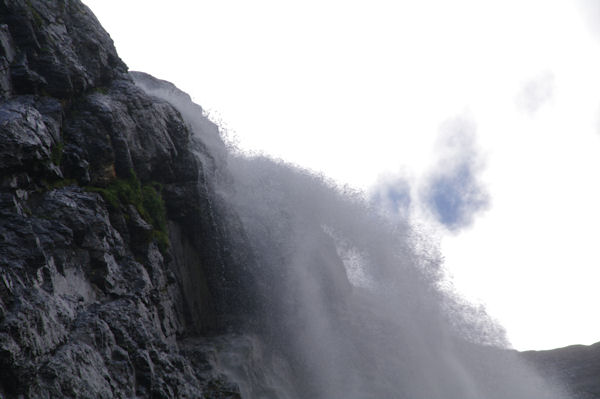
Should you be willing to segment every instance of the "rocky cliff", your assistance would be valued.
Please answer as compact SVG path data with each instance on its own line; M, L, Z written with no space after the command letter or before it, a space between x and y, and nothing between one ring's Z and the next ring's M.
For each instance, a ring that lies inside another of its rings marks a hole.
M213 157L201 140L194 140L180 115L170 104L148 95L137 86L116 53L112 41L88 8L78 0L0 0L0 398L237 398L239 391L215 370L214 345L215 336L236 327L224 276L231 265L224 243L228 241L217 221L215 196L207 179L214 171ZM206 120L208 128L217 129Z
M600 398L600 342L589 346L575 345L551 350L522 352L521 354L526 360L549 378L559 381L575 394L574 396L579 399L596 399Z

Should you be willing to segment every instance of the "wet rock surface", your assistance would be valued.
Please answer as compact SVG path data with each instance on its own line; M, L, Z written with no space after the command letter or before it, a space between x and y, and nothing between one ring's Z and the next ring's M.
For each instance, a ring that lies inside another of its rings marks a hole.
M108 36L87 7L77 0L0 0L0 397L9 398L237 398L240 392L217 371L209 337L232 327L219 322L218 289L213 276L224 264L210 203L212 194L199 171L208 168L193 154L191 133L176 110L168 103L149 96L134 84ZM196 347L188 342L204 342Z

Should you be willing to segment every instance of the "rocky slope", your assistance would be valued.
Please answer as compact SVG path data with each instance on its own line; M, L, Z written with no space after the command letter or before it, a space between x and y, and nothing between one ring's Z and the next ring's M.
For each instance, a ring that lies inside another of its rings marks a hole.
M5 398L237 398L239 391L216 370L213 341L227 338L215 336L235 327L232 300L220 283L234 265L224 248L227 238L218 223L211 184L206 179L213 171L212 156L201 141L194 141L179 113L169 104L148 95L134 84L110 39L88 8L78 0L0 0L0 397Z
M595 399L600 398L600 342L589 346L575 345L551 350L522 352L521 355L529 362L548 377L560 381L580 399Z

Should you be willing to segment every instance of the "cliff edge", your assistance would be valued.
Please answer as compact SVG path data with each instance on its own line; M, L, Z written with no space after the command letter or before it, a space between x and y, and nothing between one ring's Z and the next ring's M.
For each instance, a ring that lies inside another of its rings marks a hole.
M188 127L172 105L151 96L136 86L106 33L88 8L78 0L0 0L0 398L131 398L238 398L240 392L215 369L213 337L232 327L225 314L226 303L218 283L226 264L222 234L215 221L214 195L204 177L210 174L212 154L200 143L194 143ZM193 152L204 151L202 159Z

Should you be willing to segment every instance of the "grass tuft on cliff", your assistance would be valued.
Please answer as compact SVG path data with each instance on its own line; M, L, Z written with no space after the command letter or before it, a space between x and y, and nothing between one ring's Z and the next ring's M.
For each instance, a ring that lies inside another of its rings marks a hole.
M125 208L126 205L133 205L136 209L142 218L153 226L152 236L156 241L160 249L163 253L170 245L167 232L166 211L164 202L161 195L162 187L159 183L153 182L143 186L132 169L129 177L125 179L121 178L114 179L107 187L87 187L88 191L96 192L102 195L107 204L112 211L119 211L127 215Z

